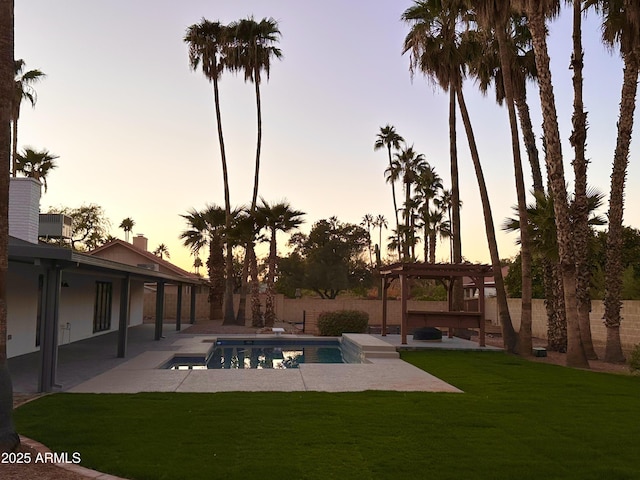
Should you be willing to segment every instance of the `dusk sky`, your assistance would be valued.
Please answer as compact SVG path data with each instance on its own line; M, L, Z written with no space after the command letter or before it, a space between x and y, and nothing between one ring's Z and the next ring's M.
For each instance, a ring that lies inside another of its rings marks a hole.
M125 216L135 219L134 234L144 233L152 251L160 242L168 245L172 262L192 271L193 259L178 237L187 225L179 215L209 203L225 204L211 86L201 72L190 72L184 34L187 27L206 18L227 23L251 16L276 18L283 36L279 45L285 57L273 65L269 82L262 84L263 136L260 195L272 203L287 198L294 208L307 212L304 232L316 221L335 215L343 222L360 223L364 214L384 214L392 228L394 218L390 187L384 180L387 152L372 150L379 128L389 123L435 167L449 189L448 95L418 76L411 80L408 57L401 55L403 41L410 28L399 19L411 1L329 0L318 2L294 0L180 1L17 0L15 7L15 57L24 59L28 69L41 69L48 77L37 85L38 101L35 110L23 102L19 127L19 148L30 146L57 154L59 167L48 178L49 189L41 200L41 209L95 203L103 207L112 224L111 235L125 238L118 226ZM590 159L589 184L608 196L623 68L618 52L609 52L600 42L599 17L590 12L584 26L585 71L585 102L589 122L587 154ZM493 93L483 98L471 81L466 81L465 91L490 195L497 229L516 203L507 112L495 104ZM251 201L256 135L254 86L226 72L220 84L222 119L228 158L232 206L246 205ZM568 142L573 97L570 72L571 16L566 13L550 25L550 51L569 190L573 190L572 151ZM489 262L477 184L462 123L458 122L458 144L462 209L463 256L470 261ZM636 227L640 225L637 141L631 147L624 223ZM516 255L516 235L498 232L500 257ZM528 95L537 136L542 136L537 88L532 84ZM438 245L437 259L448 262L446 242ZM286 236L279 236L279 251L286 252ZM531 185L529 165L525 162L526 184Z

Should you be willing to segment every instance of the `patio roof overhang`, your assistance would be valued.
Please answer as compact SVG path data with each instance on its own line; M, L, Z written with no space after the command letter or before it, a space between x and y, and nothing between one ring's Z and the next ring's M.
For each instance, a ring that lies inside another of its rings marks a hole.
M191 323L195 321L196 287L205 283L202 279L164 273L100 258L74 251L68 248L45 244L34 244L9 236L9 262L42 267L44 281L42 294L41 359L39 389L46 392L57 389L56 379L60 298L63 271L71 271L82 274L98 274L120 279L120 302L117 357L126 357L127 331L129 323L130 287L131 280L157 283L155 334L155 340L162 338L162 325L164 314L164 284L174 284L178 286L176 321L176 330L181 329L182 285L191 286Z

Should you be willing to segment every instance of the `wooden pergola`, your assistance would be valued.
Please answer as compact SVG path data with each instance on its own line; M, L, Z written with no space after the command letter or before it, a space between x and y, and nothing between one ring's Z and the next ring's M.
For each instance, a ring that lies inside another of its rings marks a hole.
M382 279L383 291L382 300L382 335L386 335L387 327L387 291L393 280L399 279L401 292L401 335L402 345L407 344L407 335L409 328L429 327L448 327L450 337L454 328L475 328L479 330L479 346L485 346L485 320L484 283L485 277L492 275L492 266L482 264L433 264L417 262L413 263L401 262L382 267L378 270ZM439 312L419 311L411 311L407 308L409 296L409 278L417 278L443 280L448 280L448 310ZM452 290L455 278L469 277L479 290L478 311L452 311Z

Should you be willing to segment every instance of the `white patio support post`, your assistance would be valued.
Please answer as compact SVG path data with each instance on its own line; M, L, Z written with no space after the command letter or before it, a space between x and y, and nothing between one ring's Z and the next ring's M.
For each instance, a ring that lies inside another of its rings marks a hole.
M157 341L161 339L163 331L164 307L164 281L160 280L157 282L156 295L156 309L155 330L154 339Z
M38 392L50 392L59 387L56 383L57 364L58 356L58 341L59 307L61 290L62 274L62 268L54 263L47 268L44 279L43 297L43 320L41 328L40 366Z
M122 358L126 357L128 328L130 313L130 276L128 275L121 281L120 290L120 302L119 321L117 357Z
M191 285L190 288L190 319L190 323L193 324L195 323L196 305L196 296L197 290L195 285Z
M178 283L177 288L177 296L176 319L176 331L180 331L181 329L181 317L182 309L183 289L183 285Z

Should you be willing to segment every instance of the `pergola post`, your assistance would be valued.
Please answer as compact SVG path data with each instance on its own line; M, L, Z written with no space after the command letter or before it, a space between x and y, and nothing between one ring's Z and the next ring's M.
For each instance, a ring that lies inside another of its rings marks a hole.
M164 313L164 281L160 280L157 282L156 295L156 312L155 327L154 338L156 341L160 340L162 336Z
M130 312L130 276L128 275L121 281L120 290L120 298L119 321L118 337L117 358L123 358L126 356L128 328Z
M183 285L178 283L177 288L177 296L176 319L176 331L180 331L181 329L181 323L182 303Z
M382 279L383 292L382 293L382 328L381 335L386 337L387 331L387 317L388 299L387 294L388 296L388 289L390 284L384 276Z
M408 279L405 273L401 272L399 276L400 281L401 297L401 343L406 346L407 342L407 329L408 317L407 306L409 290L408 285Z

